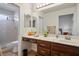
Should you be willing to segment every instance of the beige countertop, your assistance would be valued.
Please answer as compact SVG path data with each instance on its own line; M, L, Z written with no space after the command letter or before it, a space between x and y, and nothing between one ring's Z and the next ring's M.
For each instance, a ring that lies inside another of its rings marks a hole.
M77 38L71 38L71 40L68 40L62 37L55 38L57 37L53 36L51 37L47 37L39 36L40 37L29 36L23 35L23 37L32 38L36 39L37 40L43 40L53 42L59 43L63 44L70 45L74 46L79 47L79 39Z

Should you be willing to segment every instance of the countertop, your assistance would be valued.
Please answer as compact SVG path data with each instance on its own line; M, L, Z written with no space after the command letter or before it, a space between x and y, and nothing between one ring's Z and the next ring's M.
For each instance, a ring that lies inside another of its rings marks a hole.
M40 36L39 37L29 36L23 35L23 37L32 38L36 39L37 40L41 40L53 42L64 44L74 46L79 47L79 39L77 38L71 38L71 40L68 40L61 37L57 38L54 36L50 37L46 37Z

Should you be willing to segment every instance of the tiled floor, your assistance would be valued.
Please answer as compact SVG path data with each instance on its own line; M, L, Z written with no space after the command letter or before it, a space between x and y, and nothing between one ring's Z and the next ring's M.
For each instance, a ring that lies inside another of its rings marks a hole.
M1 56L18 56L18 52L15 53L11 51L4 51Z
M6 52L8 53L3 53L3 56L19 56L15 53L11 52Z
M18 52L15 53L11 51L7 51L3 52L3 55L1 56L18 56ZM34 51L32 50L28 52L28 56L36 56L38 54Z

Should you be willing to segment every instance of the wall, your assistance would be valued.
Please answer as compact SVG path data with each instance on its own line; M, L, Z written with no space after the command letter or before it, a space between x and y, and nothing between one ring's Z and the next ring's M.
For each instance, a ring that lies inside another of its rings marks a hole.
M79 35L79 3L77 3L76 10L76 15L77 13L76 17L77 15L76 26L77 26L76 29L77 34Z
M73 12L74 16L73 18L75 21L76 17L76 7L70 7L72 8L68 8L57 11L53 11L46 14L44 14L44 19L47 27L48 25L51 26L56 26L56 33L58 33L59 23L59 16L61 15L72 14ZM74 30L76 30L75 28Z
M18 45L19 43L18 50L18 55L22 55L22 49L26 48L25 47L25 45L29 45L27 42L27 44L24 42L22 42L22 36L25 35L25 34L27 30L28 29L24 28L24 14L31 14L31 9L29 8L31 8L29 3L24 4L26 3L20 3L15 5L19 6L20 10L20 19L19 32L19 37L18 35L19 40L18 38L19 42ZM22 43L23 43L23 44L22 45Z

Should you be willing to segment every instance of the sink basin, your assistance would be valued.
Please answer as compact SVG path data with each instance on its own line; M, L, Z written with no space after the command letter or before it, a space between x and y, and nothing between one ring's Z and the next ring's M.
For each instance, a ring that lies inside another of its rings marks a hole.
M60 37L56 38L58 37L54 37L52 38L56 41L67 42L72 42L72 38L71 40L65 39L64 37Z
M63 42L72 43L77 43L77 40L72 38L70 40L63 38L59 38L59 41Z

